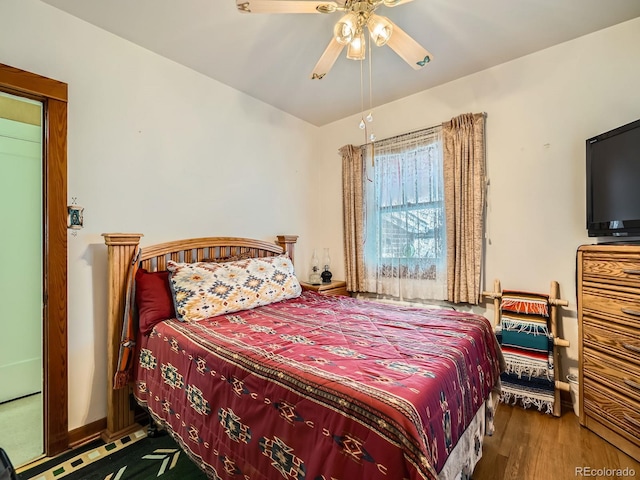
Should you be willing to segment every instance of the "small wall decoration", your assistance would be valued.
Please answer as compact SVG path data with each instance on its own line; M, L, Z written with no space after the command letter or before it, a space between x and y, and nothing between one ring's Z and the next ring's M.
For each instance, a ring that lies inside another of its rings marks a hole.
M74 230L78 230L83 228L83 212L84 208L80 206L76 205L68 206L68 219L67 224L68 228Z

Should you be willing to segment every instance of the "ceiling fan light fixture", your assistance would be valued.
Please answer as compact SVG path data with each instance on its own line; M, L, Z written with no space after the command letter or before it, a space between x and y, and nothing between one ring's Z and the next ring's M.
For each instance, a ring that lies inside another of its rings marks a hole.
M377 46L383 46L388 42L393 32L393 24L388 18L374 14L371 14L367 22L367 26L372 40Z
M422 68L433 59L432 55L414 39L388 18L374 14L380 6L395 7L413 2L414 0L257 0L235 0L239 12L247 13L330 14L341 11L341 18L333 25L333 34L328 45L311 73L312 80L324 78L346 46L347 58L365 60L365 50L369 49L369 60L372 59L372 47L387 45L410 66L416 70ZM369 76L371 92L371 62L369 61ZM365 31L367 29L370 37L368 46ZM361 85L363 76L361 63Z
M343 16L334 26L334 34L336 41L342 45L349 45L351 42L357 34L358 22L357 14L350 12Z
M360 31L360 34L355 36L352 41L348 44L347 53L346 55L348 59L357 60L365 60L365 49L366 45L364 32Z

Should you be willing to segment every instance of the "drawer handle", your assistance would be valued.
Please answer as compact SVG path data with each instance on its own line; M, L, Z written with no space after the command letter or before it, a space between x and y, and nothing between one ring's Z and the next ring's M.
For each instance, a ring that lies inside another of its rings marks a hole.
M623 416L625 420L633 425L638 428L640 428L640 421L637 420L626 414L623 415Z
M623 269L623 273L631 275L640 275L640 269Z
M624 383L629 386L635 389L640 390L640 383L638 383L632 380L626 379L624 379Z
M638 353L640 353L640 347L626 343L622 343L622 346L626 349L633 352Z
M627 308L621 308L622 313L623 313L634 316L640 316L640 311Z

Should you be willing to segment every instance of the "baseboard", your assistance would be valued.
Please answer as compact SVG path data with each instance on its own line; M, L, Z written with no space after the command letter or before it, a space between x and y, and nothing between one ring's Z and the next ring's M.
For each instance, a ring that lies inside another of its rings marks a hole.
M107 428L107 420L106 417L82 426L73 430L69 431L69 445L71 449L81 445L96 439L100 437L100 434Z
M562 411L565 412L574 412L573 407L574 409L573 404L571 396L569 392L561 391L561 399Z
M103 431L105 431L107 427L107 417L103 418L70 431L69 432L69 447L72 448L85 444L100 437ZM146 425L148 422L148 415L147 411L137 406L136 405L135 416L135 421L141 425Z

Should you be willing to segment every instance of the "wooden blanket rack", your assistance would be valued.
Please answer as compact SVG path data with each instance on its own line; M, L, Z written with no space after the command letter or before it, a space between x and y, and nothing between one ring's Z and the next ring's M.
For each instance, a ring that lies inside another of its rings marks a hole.
M558 308L568 306L569 302L559 298L559 285L557 281L551 281L549 298L550 312L550 321L551 333L553 337L554 349L553 355L554 363L554 368L556 372L560 372L559 353L559 347L567 347L571 345L568 340L558 337ZM493 299L494 307L494 328L500 324L501 320L501 300L503 296L500 281L495 279L493 292L482 291L482 296ZM555 380L555 388L553 416L561 416L561 406L560 391L570 392L570 386L568 382Z

